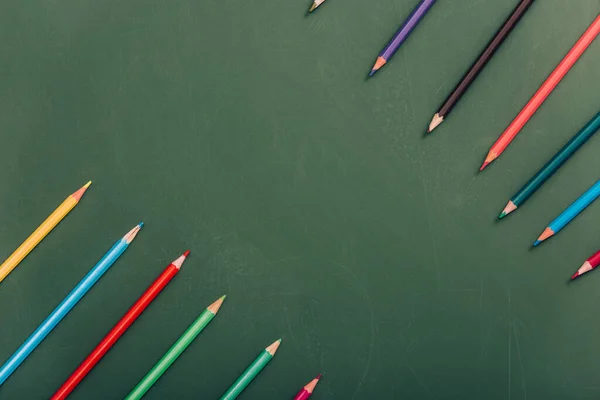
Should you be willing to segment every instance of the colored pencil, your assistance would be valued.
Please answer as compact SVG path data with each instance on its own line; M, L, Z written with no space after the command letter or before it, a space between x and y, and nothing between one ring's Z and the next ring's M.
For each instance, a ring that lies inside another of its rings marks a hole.
M503 152L544 102L593 41L600 32L600 13L595 20L577 42L557 67L551 74L508 127L491 148L485 160L480 169L482 170L502 154Z
M61 400L66 399L77 386L119 339L139 316L150 304L180 270L183 263L189 254L189 250L182 255L167 266L154 282L142 295L98 345L71 375L51 398L51 400Z
M376 72L386 64L406 40L419 23L436 1L437 0L421 0L421 1L383 50L382 50L368 76L373 76Z
M0 385L2 385L8 378L35 349L43 340L60 322L80 300L114 263L128 247L144 224L142 222L126 234L123 238L119 239L115 244L90 271L56 308L36 330L11 357L0 369Z
M324 0L314 0L311 6L308 11L310 13L311 13L316 9L322 4L326 1Z
M321 377L321 373L319 375L306 385L298 392L294 398L294 400L306 400L310 398L313 392Z
M203 312L180 337L167 352L128 395L125 400L133 400L141 399L152 386L177 359L200 333L212 320L219 310L226 296L222 296L203 311Z
M586 260L586 261L579 269L570 279L574 279L594 269L599 266L600 266L600 251L598 251L592 256Z
M432 132L436 127L440 125L453 109L494 55L535 0L521 0L490 41L453 90L433 117L428 128L428 133Z
M220 399L223 400L232 400L238 397L240 394L248 385L261 371L269 362L272 359L281 343L281 339L280 338L261 352L258 356L233 384L223 395Z
M39 244L78 203L87 189L91 185L91 181L66 198L62 204L58 206L38 228L11 254L9 258L0 265L0 282L4 280L9 273Z
M592 186L592 187L573 203L553 221L548 226L536 241L534 245L535 247L547 239L553 236L561 230L597 198L600 194L600 180Z
M600 113L599 113L581 130L528 182L512 197L502 212L499 216L500 220L515 210L527 201L534 192L542 186L544 182L548 179L589 139L600 129Z

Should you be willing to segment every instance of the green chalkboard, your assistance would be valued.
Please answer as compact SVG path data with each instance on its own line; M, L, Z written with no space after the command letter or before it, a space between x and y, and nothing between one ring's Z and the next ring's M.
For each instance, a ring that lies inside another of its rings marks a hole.
M313 399L599 399L600 273L593 273L569 285L569 277L600 245L600 204L595 204L557 236L533 251L530 246L549 221L599 178L600 137L593 139L525 205L500 223L495 219L510 197L538 168L599 110L600 39L592 45L501 158L481 174L476 173L488 149L598 14L599 0L543 0L536 2L449 118L430 137L423 134L434 112L515 4L516 0L438 1L394 58L371 80L365 78L379 51L418 1L329 0L310 16L308 1L72 0L0 1L0 258L5 259L68 194L89 180L94 182L79 205L0 285L0 363L4 362L119 237L141 220L147 224L126 253L0 389L0 399L48 399L168 263L188 248L193 252L181 272L74 392L72 399L119 399L125 396L205 307L225 293L228 299L215 319L148 394L147 399L217 399L262 349L281 336L284 340L274 359L242 395L242 399L289 399L319 372L324 374Z

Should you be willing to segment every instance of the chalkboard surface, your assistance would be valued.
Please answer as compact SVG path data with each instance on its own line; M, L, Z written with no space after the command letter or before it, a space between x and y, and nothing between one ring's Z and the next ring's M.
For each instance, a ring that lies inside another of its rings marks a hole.
M48 399L168 263L188 248L193 252L180 273L74 392L72 399L122 399L205 307L225 293L228 298L215 319L148 394L147 399L214 399L219 397L261 350L280 337L284 339L274 359L240 397L246 399L289 399L320 371L324 376L313 399L598 399L600 395L600 272L568 284L569 277L600 245L600 204L595 204L549 242L531 251L531 244L551 220L599 178L600 138L594 138L523 207L499 223L496 218L512 194L600 109L600 39L592 45L501 158L482 173L476 173L489 148L600 11L599 0L543 0L535 3L449 118L430 137L423 134L438 106L512 9L517 0L438 1L393 59L373 79L365 79L379 51L414 7L416 1L329 0L313 14L305 15L311 1L67 0L5 0L0 3L0 258L5 259L67 195L89 180L94 182L79 205L0 285L0 363L5 361L121 235L141 220L147 224L126 253L0 389L0 399Z

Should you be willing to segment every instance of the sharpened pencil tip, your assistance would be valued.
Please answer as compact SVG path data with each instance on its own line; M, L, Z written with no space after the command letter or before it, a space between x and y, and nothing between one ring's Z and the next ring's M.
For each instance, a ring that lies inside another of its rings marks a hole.
M213 303L209 306L207 308L209 311L216 315L223 303L226 297L225 295L218 299Z
M480 168L479 172L480 171L483 171L490 163L491 162L485 161Z
M144 224L144 222L140 222L138 225L138 226L140 229L143 228Z
M187 258L189 256L190 252L190 250L186 250L183 254L183 256Z
M313 3L309 9L308 12L311 13L318 7L316 3Z
M535 247L536 247L541 243L543 242L539 240L536 240L533 245Z
M89 182L88 180L88 184L87 182L83 187L87 189L92 183L91 179Z
M576 273L572 275L571 280L573 280L579 276L579 274L577 271Z
M373 69L369 72L368 76L370 77L374 76L374 74L378 71Z
M502 212L498 217L499 219L503 219L507 214L504 212Z
M316 378L318 380L320 380L322 376L322 375L320 372Z
M428 127L428 131L426 132L430 133L441 124L444 120L444 118L442 117L440 117L439 113L436 113L433 117Z

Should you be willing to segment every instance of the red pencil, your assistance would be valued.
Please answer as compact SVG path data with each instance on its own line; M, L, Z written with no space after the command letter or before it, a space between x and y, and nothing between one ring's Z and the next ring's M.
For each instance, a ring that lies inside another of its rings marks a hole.
M312 394L315 388L321 377L320 373L316 378L303 387L294 398L294 400L307 400Z
M189 254L189 250L169 265L112 329L58 390L51 398L53 400L66 399L69 395L102 358L137 318L156 297L178 272L186 258Z
M493 161L502 154L502 153L543 103L580 57L586 50L600 32L600 14L590 26L540 88L491 148L480 170L482 170Z
M594 269L599 266L600 266L600 251L598 251L592 256L586 260L586 261L579 269L570 279L574 279Z

